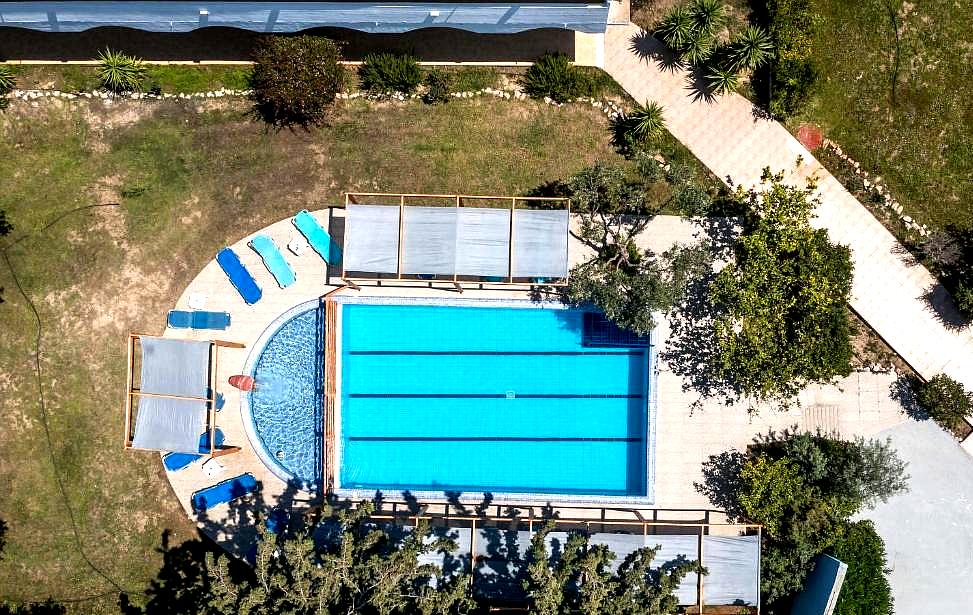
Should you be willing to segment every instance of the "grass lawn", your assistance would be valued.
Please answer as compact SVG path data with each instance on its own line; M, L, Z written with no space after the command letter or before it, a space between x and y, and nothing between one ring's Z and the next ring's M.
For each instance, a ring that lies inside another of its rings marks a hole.
M973 87L970 68L973 58L973 3L944 0L917 2L890 2L883 0L815 0L821 19L813 49L821 73L809 111L789 122L796 127L801 120L819 123L826 134L869 171L882 177L908 213L921 222L940 227L952 223L964 227L973 226Z
M4 303L0 304L0 414L6 418L0 424L0 516L9 526L6 551L0 564L0 600L72 599L108 594L103 598L74 605L79 612L114 612L117 591L94 567L123 588L139 593L158 569L160 537L169 528L175 542L196 535L169 491L157 455L122 452L122 399L127 331L162 332L165 314L183 288L223 245L305 207L312 209L340 201L345 190L519 194L546 181L563 178L595 160L619 161L609 145L607 123L602 114L586 106L551 107L541 104L483 98L438 106L353 103L343 108L329 127L311 132L270 131L247 119L242 101L210 101L204 113L184 103L88 102L71 107L17 103L0 116L0 206L16 229L0 245L25 237L5 252L41 318L40 359L45 408L40 408L33 364L35 321L6 264L0 261ZM53 472L52 455L75 517L84 561ZM103 203L121 204L71 214L48 226L58 215L78 207ZM41 412L47 415L53 449L49 448Z

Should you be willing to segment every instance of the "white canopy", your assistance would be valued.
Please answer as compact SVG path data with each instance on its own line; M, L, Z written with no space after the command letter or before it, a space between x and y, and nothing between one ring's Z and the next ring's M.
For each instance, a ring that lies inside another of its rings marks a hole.
M509 279L514 278L565 279L568 273L567 245L569 214L567 210L525 209L482 207L443 207L348 204L346 215L344 272L375 274L471 276Z

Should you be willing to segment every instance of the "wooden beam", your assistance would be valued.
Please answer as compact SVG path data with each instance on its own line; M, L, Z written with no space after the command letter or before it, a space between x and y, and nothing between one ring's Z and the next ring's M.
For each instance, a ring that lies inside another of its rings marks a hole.
M151 393L134 390L129 392L129 397L145 397L195 401L206 402L210 402L212 398L206 397L199 397Z
M126 376L127 388L127 393L125 398L124 435L124 444L125 448L130 447L131 443L132 400L131 392L134 386L134 348L135 342L138 336L130 333L128 338L127 359L127 372Z

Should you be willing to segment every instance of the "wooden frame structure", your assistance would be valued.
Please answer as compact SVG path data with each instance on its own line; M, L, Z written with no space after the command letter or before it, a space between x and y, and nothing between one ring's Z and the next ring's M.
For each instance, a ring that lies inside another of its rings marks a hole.
M458 292L463 292L463 283L494 286L539 286L562 287L567 285L567 277L552 282L518 281L513 277L514 263L514 214L518 203L564 203L570 217L570 198L561 197L501 196L477 195L357 192L346 192L344 206L347 211L348 204L359 204L359 198L380 198L384 200L397 201L399 206L397 271L393 278L380 275L366 277L349 276L342 262L342 280L348 285L357 289L356 281L381 282L420 282L424 283L445 282L452 284ZM451 276L443 275L435 275L429 280L417 276L405 277L402 271L404 224L404 210L409 201L421 200L444 200L444 207L468 207L467 202L484 202L494 204L507 202L511 213L509 227L508 264L508 275L501 280L489 280L487 276L468 276L481 279L468 279L455 273ZM569 262L568 254L569 244L565 244L565 262ZM394 203L387 202L382 205L394 206Z
M136 344L143 337L158 337L137 333L130 333L128 337L127 365L124 430L124 449L129 450L157 450L133 447L133 417L135 400L140 397L152 397L206 402L208 406L206 429L209 435L209 451L199 454L209 457L216 457L238 452L241 447L231 446L217 448L215 442L217 393L216 392L218 361L218 351L219 347L232 348L245 348L242 343L214 340L209 341L209 397L184 396L142 392L135 387L135 357Z
M644 538L657 533L671 533L674 528L690 530L698 537L699 563L705 567L704 536L710 534L710 529L737 530L742 535L756 535L758 545L762 545L762 524L748 524L716 523L692 521L661 521L644 519L639 510L581 506L557 507L557 509L596 511L600 514L597 518L543 515L535 516L533 506L502 505L506 509L527 509L528 515L524 517L513 517L503 513L498 503L495 515L462 513L453 515L450 511L452 504L444 504L445 511L441 514L428 514L428 505L421 505L417 511L414 502L385 501L382 505L391 507L390 512L376 512L369 516L372 520L403 524L411 522L417 525L420 520L447 524L468 524L471 530L469 545L460 545L469 556L470 566L470 583L480 558L475 555L477 530L488 527L504 530L522 529L526 524L526 530L532 534L538 526L553 522L555 531L569 531L583 528L589 534L596 528L603 532L615 533L622 527L639 528ZM756 606L724 605L706 606L703 599L705 574L697 576L697 604L686 607L685 613L696 614L737 614L760 615L759 598ZM634 518L629 519L606 518L609 511L630 513ZM760 564L758 550L757 572L759 576ZM400 512L400 506L406 510Z

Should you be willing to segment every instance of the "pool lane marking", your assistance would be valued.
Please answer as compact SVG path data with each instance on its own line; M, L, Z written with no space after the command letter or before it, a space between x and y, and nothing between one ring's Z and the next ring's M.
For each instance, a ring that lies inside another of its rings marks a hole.
M351 398L382 398L405 399L434 398L457 399L508 399L507 393L493 394L465 394L443 393L350 393L346 395ZM516 393L515 397L509 399L642 399L644 394L530 394Z
M624 442L635 443L642 442L644 438L628 437L509 437L505 436L495 437L447 436L350 436L345 439L352 441L408 442L420 441L425 442L434 441L485 442Z
M645 355L645 349L637 350L601 351L480 351L474 350L470 351L452 350L418 350L414 351L396 350L348 350L347 354L351 355L376 356L583 356L587 355L596 356L609 356L613 355L624 356Z

